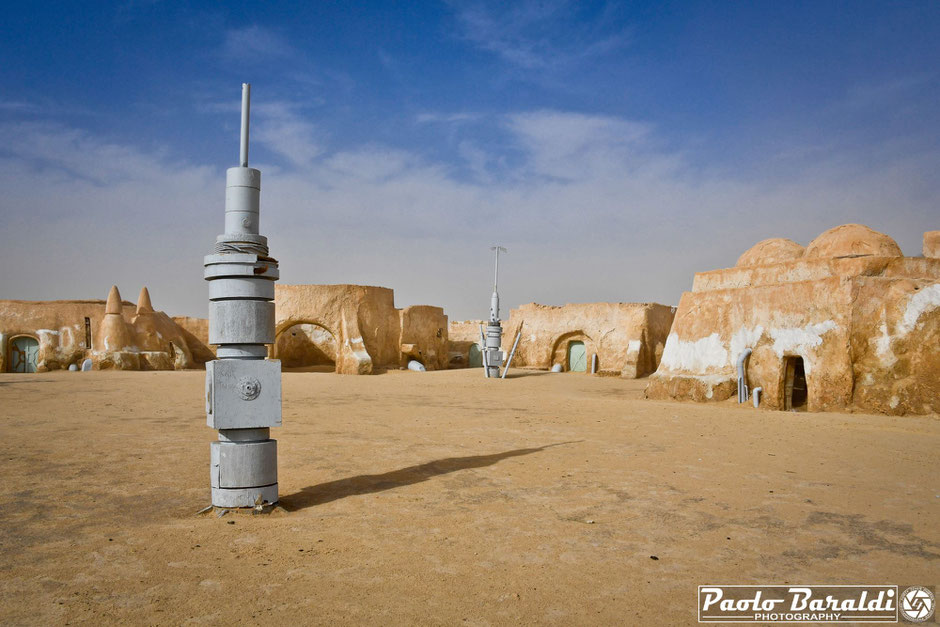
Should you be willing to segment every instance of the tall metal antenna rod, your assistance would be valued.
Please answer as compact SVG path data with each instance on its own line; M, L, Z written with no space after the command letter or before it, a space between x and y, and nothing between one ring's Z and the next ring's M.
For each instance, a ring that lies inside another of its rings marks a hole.
M496 259L494 277L494 292L497 292L498 280L498 266L499 254L500 252L507 253L508 251L507 249L501 246L497 245L490 248L490 250L496 251Z
M250 83L242 83L241 127L240 140L240 167L248 167L249 135L250 95Z

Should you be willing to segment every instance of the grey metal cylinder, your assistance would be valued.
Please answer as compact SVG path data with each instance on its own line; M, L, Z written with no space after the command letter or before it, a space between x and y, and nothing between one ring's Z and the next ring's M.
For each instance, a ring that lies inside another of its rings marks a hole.
M238 300L211 300L209 310L210 344L269 344L274 343L275 307L273 302L261 300Z
M206 364L206 405L208 426L218 430L219 440L210 444L210 485L213 505L217 507L247 507L278 501L277 466L277 441L270 438L270 428L281 426L281 370L279 361L265 359L275 336L275 282L279 277L278 262L269 256L267 239L259 234L261 172L247 166L248 146L249 85L244 84L240 154L240 166L227 169L226 180L224 234L217 237L213 252L204 258L204 279L209 282L209 343L217 346L217 359Z
M245 277L226 277L222 279L209 282L209 300L232 299L253 299L274 300L274 281L265 278Z
M251 344L249 345L243 344L236 344L232 345L220 345L217 349L216 354L219 359L263 359L267 357L268 351L267 346Z
M491 322L486 327L485 345L484 349L486 353L486 362L490 377L499 377L500 367L503 365L504 355L500 348L501 344L502 329L500 324Z
M225 201L225 234L245 233L254 234L259 234L260 206L260 192L261 172L257 169L245 167L234 167L227 170L227 175Z
M256 428L254 429L219 429L219 442L253 442L270 440L270 428Z

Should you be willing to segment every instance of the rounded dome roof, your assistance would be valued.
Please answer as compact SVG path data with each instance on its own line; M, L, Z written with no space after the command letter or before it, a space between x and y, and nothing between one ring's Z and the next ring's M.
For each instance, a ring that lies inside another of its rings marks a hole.
M804 252L803 246L787 238L770 238L757 243L740 256L736 264L737 267L771 264L794 260L803 256Z
M861 256L880 256L889 257L902 256L902 251L893 239L864 225L856 224L845 224L825 231L816 238L807 246L805 254L806 258L827 258Z

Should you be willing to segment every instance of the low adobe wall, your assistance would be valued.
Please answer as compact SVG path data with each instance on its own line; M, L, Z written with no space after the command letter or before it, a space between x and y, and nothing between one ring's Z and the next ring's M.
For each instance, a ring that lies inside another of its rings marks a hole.
M187 339L191 341L195 340L197 346L204 347L206 351L199 349L199 361L207 361L215 359L215 349L209 343L209 322L207 318L198 318L183 316L175 316L171 318L174 323L182 329Z
M467 320L465 321L450 321L448 327L449 340L448 347L448 367L453 369L469 367L470 363L470 352L473 345L479 347L481 343L480 334L480 327L487 323L482 320Z
M441 307L417 305L400 309L399 366L405 368L410 360L416 360L423 364L427 370L437 370L447 368L449 357L448 319Z

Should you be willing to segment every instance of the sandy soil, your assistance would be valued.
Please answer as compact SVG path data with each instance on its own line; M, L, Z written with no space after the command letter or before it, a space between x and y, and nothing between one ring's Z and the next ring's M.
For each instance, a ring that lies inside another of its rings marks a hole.
M654 402L641 398L645 381L539 373L487 382L477 370L422 373L396 372L370 377L291 372L284 376L284 427L274 431L279 442L281 510L268 515L194 515L208 503L209 442L215 433L204 425L202 372L0 374L3 491L0 497L0 620L3 624L122 623L146 624L221 623L508 624L693 624L698 583L887 583L935 585L940 582L940 419L758 411L729 402L713 405Z

